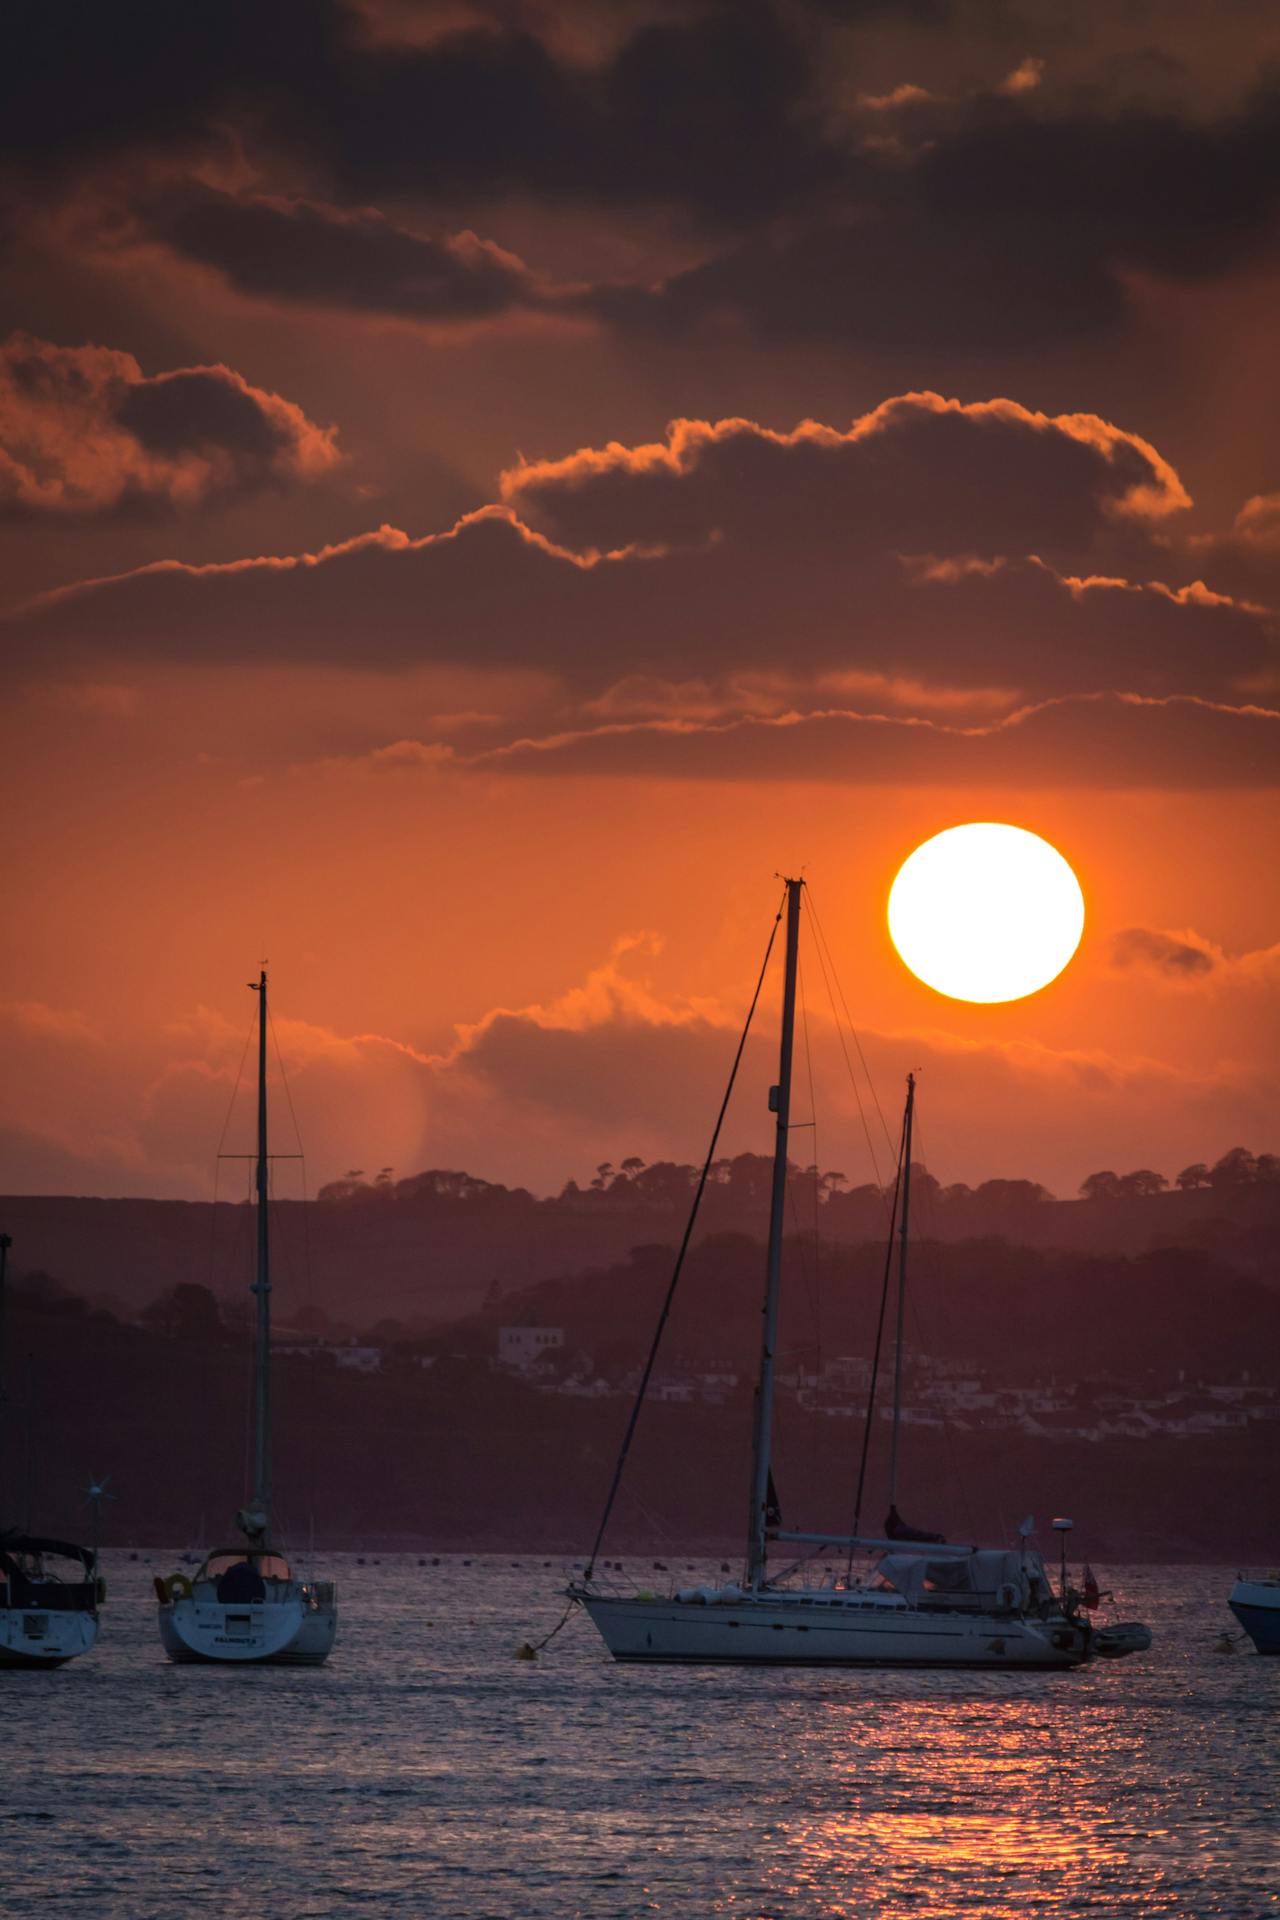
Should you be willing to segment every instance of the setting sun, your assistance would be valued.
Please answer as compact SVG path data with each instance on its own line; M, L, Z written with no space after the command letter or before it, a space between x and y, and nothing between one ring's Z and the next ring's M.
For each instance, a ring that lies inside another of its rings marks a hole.
M947 829L918 846L900 868L889 894L888 919L893 944L909 969L927 985L950 998L986 1003L1019 999L1039 991L1060 974L1077 950L1084 926L1084 899L1077 877L1063 856L1043 838L1022 828L1000 823L974 822Z

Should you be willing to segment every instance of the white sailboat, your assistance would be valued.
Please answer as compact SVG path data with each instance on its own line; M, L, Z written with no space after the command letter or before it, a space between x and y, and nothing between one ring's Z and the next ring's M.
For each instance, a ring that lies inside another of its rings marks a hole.
M54 1668L91 1649L97 1641L103 1586L98 1576L96 1549L0 1524L0 1668ZM3 1339L7 1258L12 1242L10 1235L0 1232L0 1415L4 1405L4 1362Z
M156 1581L159 1634L167 1656L174 1662L319 1665L327 1658L336 1637L337 1609L333 1582L296 1579L286 1557L271 1540L272 1500L270 1401L270 1291L267 1102L267 975L264 967L251 989L258 993L258 1129L256 1162L257 1266L252 1291L256 1298L254 1481L252 1499L235 1518L244 1543L210 1551L192 1578L181 1572Z
M1253 1643L1257 1653L1264 1655L1280 1655L1280 1574L1268 1576L1239 1574L1228 1601L1232 1612Z
M1151 1644L1145 1626L1093 1628L1066 1582L1065 1533L1071 1522L1057 1522L1063 1538L1062 1575L1057 1594L1025 1522L1015 1549L952 1544L903 1526L896 1509L897 1437L895 1422L889 1517L882 1537L784 1530L773 1492L771 1466L775 1369L786 1192L798 949L802 880L786 880L786 950L778 1083L769 1094L776 1125L761 1356L754 1412L753 1454L745 1569L742 1580L679 1589L666 1596L622 1590L597 1579L595 1569L604 1523L582 1580L568 1589L593 1620L615 1660L629 1662L1067 1670L1097 1654L1120 1655ZM896 1381L900 1398L907 1213L905 1191L901 1225ZM812 1579L806 1564L818 1553L847 1555L847 1570ZM909 1171L913 1082L909 1082L903 1165ZM785 1549L789 1564L775 1573L769 1566L770 1547ZM854 1573L854 1555L871 1556L864 1572Z

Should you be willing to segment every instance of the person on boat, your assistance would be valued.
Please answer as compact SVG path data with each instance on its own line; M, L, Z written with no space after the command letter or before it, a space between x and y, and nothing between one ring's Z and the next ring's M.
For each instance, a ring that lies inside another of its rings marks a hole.
M265 1583L260 1572L249 1558L231 1564L220 1576L216 1588L218 1603L231 1605L261 1603L266 1597Z

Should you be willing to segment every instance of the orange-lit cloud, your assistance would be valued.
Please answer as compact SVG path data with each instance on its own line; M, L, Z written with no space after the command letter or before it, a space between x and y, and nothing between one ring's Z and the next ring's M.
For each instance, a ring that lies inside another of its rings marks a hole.
M918 717L832 710L712 722L657 720L617 723L516 742L481 752L468 763L475 768L549 774L638 774L653 778L824 779L856 784L921 783L950 787L965 783L1020 788L1090 786L1109 788L1272 787L1280 783L1280 714L1257 706L1228 706L1192 698L1094 694L1060 699L1021 709L986 725L966 727Z
M1280 52L1280 22L1265 6L1073 7L1069 31L992 6L703 0L299 0L169 9L160 28L54 4L18 9L5 48L21 79L0 126L0 339L19 331L1 364L0 568L10 806L0 810L11 924L0 967L12 1183L203 1192L251 1008L241 983L269 952L306 1136L321 1169L436 1162L547 1184L621 1153L697 1152L707 1089L714 1101L777 868L805 867L827 894L878 1076L929 1065L940 1171L1033 1173L1066 1191L1097 1163L1175 1165L1267 1138L1277 999L1267 878L1276 866L1280 476L1268 427L1280 252L1280 103L1259 76ZM995 1014L941 1009L897 964L881 923L891 874L919 839L963 818L1010 817L1052 838L1080 873L1089 913L1080 956L1045 995ZM614 950L620 928L660 927L662 950Z
M60 347L28 335L14 335L0 350L0 514L90 516L140 509L193 510L215 497L306 483L327 474L337 462L336 429L316 427L291 401L253 387L226 365L191 367L147 378L133 355L97 346Z
M526 520L580 551L608 550L623 544L619 529L625 520L628 540L687 539L690 526L712 531L752 507L754 476L787 465L791 511L808 508L819 494L828 512L871 507L879 489L909 487L918 514L947 496L949 546L962 545L964 528L983 520L988 535L1001 519L1012 545L1036 544L1015 518L1020 503L1043 515L1070 513L1067 536L1094 530L1099 514L1160 520L1191 505L1175 468L1145 439L1092 414L1044 415L1005 398L968 404L927 391L889 399L842 431L809 420L784 433L745 420L676 420L662 443L582 449L567 458L520 464L501 476L502 497Z
M1106 689L1219 699L1265 675L1276 651L1257 609L1201 586L1142 585L1079 561L1114 548L1149 565L1148 515L1167 520L1188 498L1176 471L1148 443L1093 416L1046 417L1007 402L965 407L926 394L884 404L844 433L809 422L784 434L747 422L678 422L662 444L605 447L511 470L503 479L504 504L471 512L445 533L412 537L391 527L306 553L201 565L166 561L47 595L9 616L4 629L14 658L93 661L96 680L110 661L248 655L303 664L525 666L568 677L579 699L598 700L619 681L618 664L659 679L696 672L707 680L774 672L784 644L792 679L846 675L889 687L936 682L957 698L966 685L1026 697Z
M294 1104L305 1117L310 1188L355 1166L463 1165L546 1192L607 1158L699 1157L734 1047L742 1008L719 1000L663 996L644 976L650 943L628 936L577 985L545 1002L495 1010L458 1030L453 1046L432 1054L380 1033L343 1033L280 1016L276 1027ZM893 1084L908 1056L929 1087L929 1162L942 1178L980 1179L997 1172L1044 1177L1048 1156L1029 1139L1013 1165L1002 1116L1036 1111L1045 1099L1071 1104L1098 1160L1121 1159L1135 1137L1158 1165L1198 1157L1234 1132L1265 1129L1266 1078L1258 1068L1229 1060L1212 1069L1171 1065L1140 1053L952 1033L927 1021L905 1030L863 1031L862 1045L871 1072L883 1088ZM30 1029L1 1125L30 1185L60 1184L77 1165L95 1192L211 1191L210 1149L228 1112L245 1038L219 1016L201 1011L151 1042L143 1059L84 1035L77 1060L72 1021ZM808 1008L825 1153L857 1180L872 1178L853 1093L825 1012ZM767 1007L748 1050L725 1150L759 1149L766 1090L774 1069ZM86 1121L76 1074L101 1090L117 1080L111 1127ZM251 1138L252 1106L246 1081L231 1112L226 1148L236 1152ZM18 1103L51 1068L55 1072L41 1103L42 1127L28 1131ZM238 1195L243 1171L223 1169L221 1191Z
M999 91L1012 97L1032 92L1040 86L1044 75L1045 61L1037 56L1028 56L1015 68L1008 73L1000 85Z

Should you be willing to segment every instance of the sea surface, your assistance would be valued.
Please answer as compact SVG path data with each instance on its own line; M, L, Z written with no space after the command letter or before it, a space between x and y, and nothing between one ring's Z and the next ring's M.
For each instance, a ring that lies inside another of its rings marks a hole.
M0 1914L175 1920L177 1916L430 1916L432 1920L562 1920L619 1916L1009 1917L1167 1915L1244 1920L1280 1913L1280 1660L1217 1650L1233 1568L1111 1569L1117 1617L1146 1619L1157 1637L1151 1653L1058 1676L618 1668L579 1613L533 1663L514 1659L514 1648L555 1625L567 1566L538 1559L333 1555L313 1569L339 1580L338 1648L323 1670L174 1668L162 1660L151 1601L152 1575L176 1569L177 1557L104 1555L110 1597L96 1651L51 1674L1 1672ZM669 1563L680 1584L717 1568L684 1558ZM660 1581L647 1557L626 1564L647 1585Z

